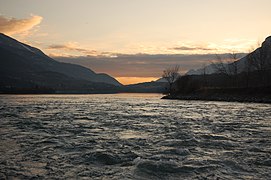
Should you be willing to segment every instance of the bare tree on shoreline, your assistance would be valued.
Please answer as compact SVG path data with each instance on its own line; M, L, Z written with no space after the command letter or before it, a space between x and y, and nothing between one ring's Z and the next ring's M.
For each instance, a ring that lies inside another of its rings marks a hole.
M224 62L224 60L221 55L216 54L216 61L211 63L213 64L212 65L215 67L216 73L225 75L229 76L230 75L226 66L226 62Z
M163 71L163 73L162 77L168 82L169 88L169 94L172 94L173 90L172 88L173 84L180 76L179 71L180 71L180 67L181 66L177 65L176 66L168 68Z
M204 79L203 84L204 87L208 86L206 75L207 75L207 66L204 62L204 64L202 64L202 71L203 81Z
M228 61L229 67L229 71L231 75L236 76L238 73L238 66L237 61L239 58L239 57L238 53L237 53L233 51L232 53L229 53L229 63Z
M235 87L239 87L238 80L238 76L237 76L240 70L239 71L238 67L239 69L237 60L241 57L234 51L233 50L230 54L229 52L229 58L228 65L229 73L232 78L234 88Z

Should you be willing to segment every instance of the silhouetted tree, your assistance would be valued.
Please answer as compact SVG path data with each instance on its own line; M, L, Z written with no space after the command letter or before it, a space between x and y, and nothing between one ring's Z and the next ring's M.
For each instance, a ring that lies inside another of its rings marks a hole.
M229 63L229 73L234 76L236 76L238 73L238 66L237 61L239 58L239 57L238 53L237 53L233 51L232 53L229 53L229 58L228 63L229 61L228 65Z
M216 61L214 62L212 62L212 64L215 69L216 74L222 75L221 78L223 78L225 82L223 85L223 87L225 87L229 86L229 82L231 81L231 75L229 71L228 64L225 59L221 58L223 57L219 55L216 55Z
M229 76L230 74L227 67L226 66L226 61L225 63L221 55L216 54L216 61L214 62L212 62L213 67L215 67L216 73L225 75Z
M249 52L247 56L247 60L246 58L245 63L244 73L246 81L246 87L247 89L250 85L249 81L250 81L251 64L251 52Z
M269 62L267 58L267 54L263 47L261 47L257 49L252 53L250 55L250 61L252 69L257 72L260 79L259 84L261 86L265 86L266 77L265 76L266 72L269 68Z
M231 86L236 87L238 87L238 73L240 73L238 67L238 62L237 62L239 58L239 54L233 51L233 52L230 53L229 52L227 60L225 57L223 60L222 56L218 55L216 55L216 61L212 63L213 67L215 67L216 73L219 74L223 75L229 79Z
M206 78L207 72L207 65L204 63L202 66L202 74L200 75L202 75L204 80L203 85L205 87L207 87L208 86L207 77Z
M238 53L237 53L233 51L232 53L229 53L228 66L228 71L230 75L232 78L233 85L236 87L239 87L238 82L238 75L237 77L238 73L239 73L237 59L238 61L239 57Z
M181 66L177 65L176 66L168 68L163 71L163 73L162 77L167 81L169 86L169 90L168 93L171 94L173 93L173 88L172 90L173 83L180 77L179 70L180 72L180 67Z

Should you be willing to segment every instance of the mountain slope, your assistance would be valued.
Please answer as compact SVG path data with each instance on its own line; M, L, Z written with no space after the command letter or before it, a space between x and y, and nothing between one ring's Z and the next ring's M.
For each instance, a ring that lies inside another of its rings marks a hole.
M91 70L81 66L72 64L58 62L47 56L43 52L38 49L22 43L3 34L0 34L0 78L1 86L7 86L13 83L16 87L16 83L21 84L27 85L28 83L34 85L53 88L57 88L56 84L72 89L72 88L79 89L83 86L88 88L92 87L98 88L107 87L122 86L118 81L108 75L104 74L97 74Z
M161 82L153 81L151 82L147 82L135 84L127 85L125 87L125 92L134 93L164 93L166 92L168 87L168 83L164 82Z

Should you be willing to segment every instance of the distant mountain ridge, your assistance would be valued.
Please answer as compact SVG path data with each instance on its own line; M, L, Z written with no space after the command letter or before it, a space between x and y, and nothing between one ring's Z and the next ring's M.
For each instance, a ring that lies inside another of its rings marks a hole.
M54 60L46 55L40 50L36 48L20 42L12 38L0 33L0 82L1 88L11 86L19 87L19 84L28 86L34 86L58 89L81 89L82 86L84 90L85 89L97 89L97 87L102 88L102 86L106 87L123 86L117 80L110 76L106 74L97 74L93 71L87 68L77 65L66 63L62 63Z

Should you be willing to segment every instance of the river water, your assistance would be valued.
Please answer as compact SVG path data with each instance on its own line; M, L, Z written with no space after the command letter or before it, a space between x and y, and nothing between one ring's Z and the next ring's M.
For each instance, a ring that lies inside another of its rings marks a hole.
M161 100L161 95L153 94L116 94L112 95L0 95L0 179L120 179L271 179L271 105L261 104L168 100Z

